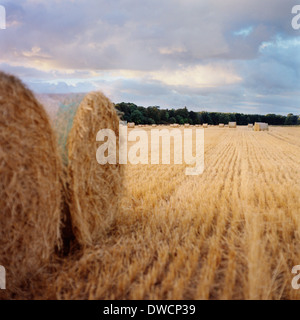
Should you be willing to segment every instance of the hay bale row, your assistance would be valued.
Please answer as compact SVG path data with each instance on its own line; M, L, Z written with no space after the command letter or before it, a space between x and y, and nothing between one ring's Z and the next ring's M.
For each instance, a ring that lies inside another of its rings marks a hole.
M35 276L44 266L48 264L56 246L60 246L61 202L61 187L60 180L62 172L61 158L58 152L56 137L53 131L47 114L43 107L36 99L30 90L25 87L20 80L12 76L0 72L0 144L1 148L0 159L0 264L6 268L8 292L17 292L30 278Z
M267 123L256 122L254 126L254 131L268 131L269 129L269 127Z
M0 72L0 143L1 147L0 160L0 264L6 267L9 294L18 294L27 282L34 277L49 264L54 255L55 249L60 247L66 231L70 226L71 234L82 247L98 244L105 233L111 230L118 208L118 201L121 190L122 170L120 165L99 165L95 157L98 146L95 140L98 131L102 129L112 129L116 134L116 141L119 142L119 119L112 103L101 92L94 92L87 95L80 104L77 111L67 113L73 125L68 135L68 141L65 147L68 159L64 169L57 145L57 137L51 126L50 121L43 107L29 90L16 78Z

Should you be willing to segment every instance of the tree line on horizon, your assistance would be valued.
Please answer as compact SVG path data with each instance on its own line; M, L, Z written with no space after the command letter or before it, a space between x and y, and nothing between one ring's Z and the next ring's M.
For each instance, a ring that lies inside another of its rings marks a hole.
M229 122L235 122L239 125L246 125L257 122L264 122L270 125L300 125L300 117L291 113L286 116L273 114L262 115L256 114L231 113L213 112L202 111L200 112L189 111L186 107L179 109L162 109L158 106L149 106L147 108L130 103L121 102L115 105L116 108L121 116L121 120L129 122L133 122L138 125L141 124L145 125L160 124L164 125L173 124L189 124L193 125L206 123L212 125L218 125L221 123L227 124Z

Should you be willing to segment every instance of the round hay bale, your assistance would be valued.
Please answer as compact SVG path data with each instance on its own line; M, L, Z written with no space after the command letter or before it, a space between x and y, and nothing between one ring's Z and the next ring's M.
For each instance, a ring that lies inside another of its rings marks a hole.
M20 80L13 76L0 72L0 199L0 265L6 268L7 282L7 291L15 293L24 288L30 279L36 275L50 260L56 246L60 244L61 194L60 180L61 168L61 161L57 150L56 137L51 127L49 119L42 105L37 101L32 92L25 87Z
M256 122L254 126L254 131L269 131L269 127L267 123L257 122Z
M128 125L128 128L135 128L135 123L128 123L127 127Z
M119 207L119 197L122 187L121 183L123 170L121 165L117 164L114 165L110 164L102 165L97 162L96 153L100 143L96 143L96 137L98 132L102 129L110 129L115 132L117 141L117 153L118 155L119 133L119 119L113 104L101 92L92 92L84 98L78 109L73 122L73 126L68 137L68 167L69 205L73 231L78 242L83 246L97 244L105 233L109 231L113 224Z

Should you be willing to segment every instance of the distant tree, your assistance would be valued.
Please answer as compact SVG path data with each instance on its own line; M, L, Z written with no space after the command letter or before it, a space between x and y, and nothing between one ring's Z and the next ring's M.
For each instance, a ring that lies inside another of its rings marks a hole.
M155 122L155 124L159 124L160 122L160 114L161 116L160 112L159 107L155 106L153 107L148 107L146 113L148 118L152 118Z
M160 118L162 123L167 123L169 122L169 118L170 116L168 110L161 110L160 114Z
M180 116L183 119L188 119L189 117L189 113L186 107L182 109L179 109L175 110L175 114L176 116Z
M297 125L298 121L298 116L293 115L291 112L290 114L288 114L286 119L285 121L285 125Z
M155 124L155 120L151 118L148 118L148 123L146 124L151 124L149 125Z
M176 123L176 118L175 117L171 117L169 120L169 123L173 124Z
M197 124L198 122L198 114L196 112L192 111L190 111L189 114L189 120L191 121L188 121L192 124Z
M211 112L204 111L200 112L188 111L187 107L179 109L162 109L158 106L151 106L147 108L130 103L121 102L115 105L119 115L123 121L134 122L137 124L160 124L177 123L182 124L186 123L195 124L200 124L207 123L216 125L220 123L237 122L238 125L246 125L249 123L262 122L266 122L272 125L300 125L300 119L298 115L294 115L291 113L286 116L271 114L264 115L254 114L231 113Z
M219 116L219 120L218 124L221 123L222 123L226 124L230 122L230 118L228 114L222 113L220 113Z
M179 124L184 124L184 119L179 115L177 115L176 118L176 122Z
M144 117L141 111L140 111L136 109L137 110L134 110L131 114L130 121L135 123L136 124L142 124L144 121Z
M213 124L210 114L211 113L209 113L205 111L203 112L201 112L202 119L203 123Z

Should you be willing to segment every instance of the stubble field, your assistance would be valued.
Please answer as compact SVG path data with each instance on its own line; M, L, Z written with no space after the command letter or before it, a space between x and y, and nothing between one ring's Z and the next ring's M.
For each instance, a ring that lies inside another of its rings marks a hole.
M300 128L270 128L270 132L254 132L247 128L239 127L235 129L210 128L205 130L205 170L202 176L185 176L185 165L127 165L125 170L124 191L121 202L121 211L110 233L103 235L101 246L85 251L81 256L67 261L53 274L46 290L41 294L43 298L68 299L300 299L300 293L291 287L293 265L300 265Z

